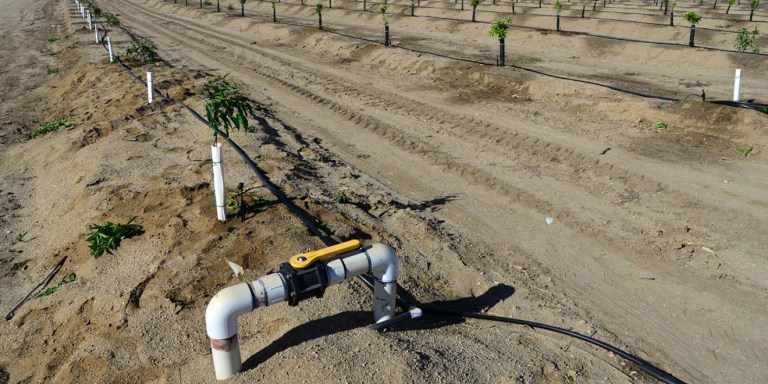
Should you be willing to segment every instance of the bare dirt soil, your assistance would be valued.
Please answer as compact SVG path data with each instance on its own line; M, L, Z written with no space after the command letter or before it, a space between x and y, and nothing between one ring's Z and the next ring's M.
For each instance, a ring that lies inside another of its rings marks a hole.
M420 302L547 323L593 336L652 362L688 383L764 382L768 376L768 271L766 229L768 225L768 114L700 101L730 99L734 69L743 64L742 99L768 102L768 61L765 56L733 53L734 32L743 27L768 31L768 20L760 10L749 23L746 1L725 13L723 4L678 3L674 28L653 2L632 0L586 6L586 18L581 19L582 3L564 3L561 34L554 32L553 2L518 2L507 42L507 67L494 67L499 43L486 34L493 16L511 13L510 1L482 2L473 24L469 4L423 0L411 11L410 1L388 2L393 47L384 47L380 3L340 0L323 9L324 30L318 30L314 3L294 1L275 3L278 24L272 22L272 3L249 1L239 17L239 3L201 4L196 1L98 0L101 9L118 14L124 27L109 31L119 57L139 37L155 41L162 60L155 64L126 61L138 77L151 70L161 94L203 111L206 80L227 73L257 105L250 132L235 132L233 137L295 203L318 220L335 239L390 243L401 259L400 285ZM2 0L0 18L0 117L0 274L0 308L5 315L65 257L49 288L71 273L78 277L51 295L28 300L0 328L0 383L215 382L203 315L208 301L219 289L268 274L293 254L323 247L321 242L267 192L235 152L225 148L225 178L231 190L240 181L269 204L243 221L217 222L211 189L210 130L179 106L160 99L147 106L145 88L108 58L71 0ZM371 296L362 285L352 282L330 288L323 299L259 309L240 318L239 336L246 368L229 382L598 383L655 382L652 378L613 354L562 336L513 325L427 316L384 333L369 331ZM126 222L135 215L144 233L124 241L116 252L93 259L84 240L90 223ZM679 16L690 9L704 14L694 49L688 47L688 25ZM31 132L46 123L70 117L72 125L32 138ZM227 260L243 265L246 274L234 277Z

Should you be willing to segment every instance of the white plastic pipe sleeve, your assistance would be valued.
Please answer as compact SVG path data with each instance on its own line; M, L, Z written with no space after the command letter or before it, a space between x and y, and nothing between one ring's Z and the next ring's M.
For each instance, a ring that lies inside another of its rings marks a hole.
M88 26L89 30L92 29L92 19L90 11L88 12L87 13L87 18Z
M741 69L736 69L735 74L734 82L733 99L734 102L738 102L740 99L740 85Z
M147 72L147 81L148 99L148 103L152 103L154 94L153 81L152 73L151 72Z
M107 40L108 50L109 60L110 62L114 62L114 58L112 46L111 39L108 35L106 38Z
M221 221L226 221L226 210L225 201L226 199L224 185L223 170L221 150L221 143L217 143L211 147L212 153L212 160L214 180L214 185L215 201L217 212L217 218Z
M98 25L96 24L95 23L94 27L96 43L100 43L98 29Z

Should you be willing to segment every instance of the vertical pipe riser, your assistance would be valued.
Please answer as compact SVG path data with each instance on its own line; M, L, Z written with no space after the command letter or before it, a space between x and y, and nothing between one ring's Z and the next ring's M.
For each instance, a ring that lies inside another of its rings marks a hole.
M740 100L740 87L741 69L736 69L735 74L734 82L733 101L735 102L739 102Z

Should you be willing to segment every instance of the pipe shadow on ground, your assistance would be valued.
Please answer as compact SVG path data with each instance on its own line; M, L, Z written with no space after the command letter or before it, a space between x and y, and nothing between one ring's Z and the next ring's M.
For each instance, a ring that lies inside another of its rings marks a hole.
M242 371L248 371L257 367L282 351L299 345L307 341L324 337L370 325L372 320L371 311L346 311L327 317L313 320L293 328L265 348L250 356L243 362ZM514 294L515 289L508 285L501 284L493 287L478 297L469 297L452 300L437 301L423 304L425 307L429 307L466 312L483 312ZM463 318L452 317L427 314L427 315L412 321L402 323L392 331L401 332L416 330L433 329L464 322Z

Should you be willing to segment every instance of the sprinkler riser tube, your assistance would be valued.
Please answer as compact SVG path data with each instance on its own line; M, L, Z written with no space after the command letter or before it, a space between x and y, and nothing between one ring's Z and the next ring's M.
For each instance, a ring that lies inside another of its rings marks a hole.
M224 184L223 169L221 150L221 143L218 142L211 146L214 183L215 202L217 213L217 219L220 221L226 221L226 200Z
M154 94L152 73L151 72L147 72L147 80L148 100L149 105L153 102L153 98Z
M223 380L232 376L242 369L242 363L237 335L238 331L238 317L259 307L267 306L290 300L290 295L296 291L289 292L289 284L281 266L281 272L270 274L251 282L242 283L223 289L212 298L207 307L205 317L207 334L211 340L211 348L216 380ZM375 323L386 321L394 317L396 304L396 280L398 273L397 257L392 247L379 243L352 251L333 259L321 260L304 270L310 270L314 268L327 279L327 286L338 284L347 279L352 278L364 273L372 273L374 277L374 287L373 314Z
M734 84L733 99L734 102L739 102L740 100L740 87L741 69L736 69L735 72Z

